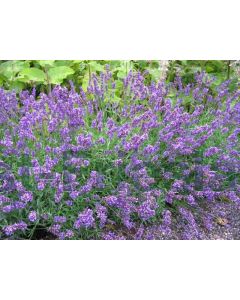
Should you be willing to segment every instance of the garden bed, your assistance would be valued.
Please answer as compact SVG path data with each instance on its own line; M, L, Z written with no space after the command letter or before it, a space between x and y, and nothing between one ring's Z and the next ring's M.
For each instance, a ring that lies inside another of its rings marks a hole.
M121 89L107 66L105 71L99 75L93 74L85 91L81 87L78 92L72 83L69 88L62 86L56 86L48 93L38 94L36 90L19 92L0 90L0 178L0 238L33 239L115 239L123 238L132 239L239 239L238 225L239 221L237 208L240 202L240 147L239 88L229 80L217 85L213 78L204 73L197 73L193 84L184 84L180 77L176 77L174 82L150 82L146 73L130 72L121 82Z

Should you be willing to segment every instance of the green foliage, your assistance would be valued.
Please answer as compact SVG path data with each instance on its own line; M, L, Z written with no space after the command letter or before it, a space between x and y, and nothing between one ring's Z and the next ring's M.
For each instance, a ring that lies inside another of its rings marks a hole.
M70 75L74 74L74 70L72 68L65 66L58 66L56 67L50 68L48 72L49 79L49 83L52 84L58 84L62 83L64 79L65 79Z
M73 75L79 70L75 66L81 64L82 61L67 61L41 60L36 61L7 61L0 63L0 85L7 89L14 89L18 91L30 87L34 85L38 87L42 91L48 91L49 85L60 84L65 80L70 79L69 75Z
M55 62L54 60L41 60L37 61L40 66L44 68L45 67L49 67L49 66L53 67L55 65L54 61Z
M29 67L29 65L28 61L7 61L2 63L1 62L0 68L0 72L1 76L5 77L7 81L8 80L13 80L17 73L24 69L25 68Z
M44 83L46 80L46 75L42 70L32 67L34 68L27 68L22 70L19 74L18 80L24 82L40 82Z
M228 70L229 64L230 66L230 61L222 60L173 60L175 61L170 61L170 64L168 72L168 81L173 81L176 75L177 74L181 75L182 79L185 84L190 83L194 81L194 73L204 71L216 77L217 79L217 84L218 84L223 81L229 79L230 76L233 75L233 69L232 71L230 67Z
M111 61L103 60L94 61L78 60L37 60L33 61L4 61L0 62L0 85L7 89L16 89L17 91L34 86L35 85L41 91L48 91L49 85L61 84L62 83L66 84L70 78L76 86L81 85L86 89L91 75L93 73L99 74L105 70L106 63L108 64L115 80L120 81L117 85L118 87L122 86L121 81L127 75L130 70L142 72L147 69L149 70L149 76L146 78L150 81L159 79L161 72L158 61L127 61L109 60Z
M105 70L105 66L108 65L112 73L117 86L116 96L121 97L122 85L122 80L130 70L143 72L147 70L149 72L145 76L147 82L156 81L160 79L162 75L162 70L160 61L156 60L149 61L143 60L95 60L91 61L83 60L30 60L22 61L14 60L12 61L0 61L0 85L9 90L14 89L18 91L36 86L38 92L51 90L51 87L56 84L63 84L68 85L68 81L72 80L76 87L81 86L86 90L91 74L94 73L99 74ZM212 60L207 61L195 60L175 60L169 62L167 77L168 82L173 81L177 73L181 74L182 79L185 84L190 83L194 81L194 75L196 72L205 71L210 75L214 75L217 79L216 85L234 75L230 65L230 61Z

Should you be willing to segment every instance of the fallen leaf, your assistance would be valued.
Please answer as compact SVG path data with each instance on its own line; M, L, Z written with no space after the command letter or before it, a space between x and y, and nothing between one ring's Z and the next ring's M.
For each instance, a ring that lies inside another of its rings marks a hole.
M216 220L216 221L219 225L224 226L227 224L228 224L228 220L224 218L218 217Z

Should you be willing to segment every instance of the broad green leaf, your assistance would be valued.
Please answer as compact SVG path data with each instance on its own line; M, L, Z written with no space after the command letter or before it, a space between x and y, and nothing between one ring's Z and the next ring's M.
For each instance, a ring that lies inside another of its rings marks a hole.
M117 74L117 77L121 79L125 78L126 76L126 71L125 71L121 69L120 69Z
M116 83L116 89L114 90L116 90L115 94L118 96L120 96L121 95L124 88L123 87L123 82L119 80L117 80Z
M108 61L107 63L110 65L111 69L115 69L115 68L120 66L120 62L116 60L112 60L114 61Z
M53 60L39 60L37 61L39 65L43 67L50 66L54 66L54 62L56 61Z
M214 71L214 68L210 66L206 66L206 72L211 73Z
M59 84L70 75L74 74L74 70L72 68L65 66L57 66L59 67L54 67L49 69L48 74L49 80L51 84Z
M160 65L159 67L159 61L153 60L152 62L151 60L150 67L153 69L159 69Z
M183 66L187 66L188 65L188 61L186 60L182 60L181 62Z
M120 62L120 69L121 69L125 72L125 76L126 76L128 72L134 68L133 62L128 60L123 60L121 61Z
M92 61L87 64L91 67L90 68L91 72L96 72L96 71L100 72L104 71L104 66L99 63L96 62L96 61Z
M208 64L212 65L216 73L217 72L222 72L222 70L226 67L225 62L220 60L221 61L217 60L212 60L211 62L210 60Z
M23 90L23 89L25 86L26 85L22 82L18 81L12 81L9 86L10 89L12 90L19 91Z
M15 80L16 80L23 83L29 83L30 81L26 76L19 74L16 78L15 76Z
M161 71L158 69L150 69L149 72L150 74L154 80L159 80L160 79Z
M4 75L6 78L10 79L10 80L14 78L16 74L25 68L28 68L29 66L29 62L27 61L6 61L8 62L1 63L0 66L0 74Z
M72 67L70 66L74 63L73 62L72 60L56 60L54 64L54 66L57 66L55 67L60 66L65 66Z
M78 64L84 62L83 60L75 60L71 61L71 64Z
M20 73L20 77L23 77L23 79L28 79L26 80L37 82L44 82L46 79L46 74L41 70L37 68L29 68L22 70Z

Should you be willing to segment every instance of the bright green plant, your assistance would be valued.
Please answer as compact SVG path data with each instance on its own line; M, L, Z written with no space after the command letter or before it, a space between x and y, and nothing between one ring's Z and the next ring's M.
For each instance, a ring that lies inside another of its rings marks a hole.
M80 86L86 91L92 72L98 75L105 70L107 64L113 74L116 85L116 96L120 98L122 94L122 80L128 73L131 70L135 72L143 72L147 70L149 74L145 74L146 83L159 80L163 73L161 62L157 60L145 61L147 60L81 60L26 60L24 61L15 60L11 61L0 61L0 85L6 89L19 91L31 88L35 86L38 93L51 91L54 85L59 84L68 85L69 79L73 82L76 88ZM216 85L229 78L233 79L234 73L231 67L231 61L209 60L210 61L192 60L175 60L169 62L167 73L167 81L170 82L174 80L178 72L181 76L185 84L190 83L194 81L194 73L204 71L217 78Z

